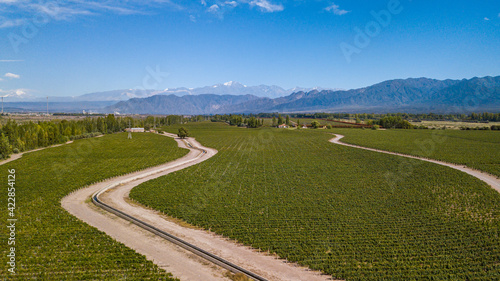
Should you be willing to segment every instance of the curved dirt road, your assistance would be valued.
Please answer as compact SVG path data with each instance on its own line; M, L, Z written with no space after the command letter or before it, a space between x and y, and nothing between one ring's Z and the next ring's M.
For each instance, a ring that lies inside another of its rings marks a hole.
M453 164L431 159L414 156L398 153L392 152L376 149L370 148L344 143L340 141L344 136L343 135L335 134L336 137L330 140L330 142L345 146L357 148L372 151L394 155L425 161L449 167L453 168L460 171L464 172L477 178L485 182L498 192L500 192L500 179L492 175L460 165Z
M0 165L2 165L12 161L16 160L20 158L25 154L29 153L46 149L61 146L67 144L73 143L73 141L68 141L68 142L61 144L54 145L46 147L39 148L32 150L21 152L22 153L12 154L8 159L0 161Z
M100 200L111 206L197 246L220 257L255 273L269 280L331 280L329 276L280 260L229 240L207 231L190 227L174 221L156 211L139 206L128 199L128 194L132 188L142 183L204 161L217 153L214 149L204 147L192 138L186 139L192 146L199 149L203 149L208 153L200 155L198 150L187 147L185 142L176 138L179 147L191 149L186 156L163 165L108 180L79 190L69 195L62 200L62 206L74 216L106 233L118 241L144 255L160 267L182 280L230 280L224 276L226 271L165 240L154 235L147 231L102 210L89 203L89 198L96 192L114 183L125 183L102 194ZM165 134L170 137L176 137L171 134Z

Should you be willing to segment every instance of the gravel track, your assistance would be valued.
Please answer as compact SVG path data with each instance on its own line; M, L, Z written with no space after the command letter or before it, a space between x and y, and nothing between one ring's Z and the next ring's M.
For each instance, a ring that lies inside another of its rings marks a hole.
M100 198L103 202L117 209L180 238L220 257L270 280L281 280L285 281L302 280L331 280L330 276L293 264L239 244L208 231L191 227L168 218L159 212L146 208L130 201L128 196L131 189L144 182L179 170L206 160L218 152L214 149L204 147L192 138L186 139L192 146L199 149L204 149L207 153L200 156L200 152L187 146L185 142L170 134L164 135L175 138L179 146L191 150L187 155L174 161L155 167L105 181L76 191L64 198L61 203L64 208L73 215L90 225L95 227L127 246L144 255L160 267L182 280L230 280L224 275L227 271L199 257L126 221L104 211L89 203L89 198L96 192L112 184L123 182L124 183L102 194Z
M392 152L376 149L364 147L357 145L348 144L340 141L344 136L339 134L335 134L336 137L330 140L330 142L341 145L351 147L372 151L388 154L400 156L420 160L437 164L444 166L450 167L457 170L464 172L479 179L483 181L500 193L500 179L495 176L491 175L487 173L472 169L466 166L449 163L431 159L398 153Z

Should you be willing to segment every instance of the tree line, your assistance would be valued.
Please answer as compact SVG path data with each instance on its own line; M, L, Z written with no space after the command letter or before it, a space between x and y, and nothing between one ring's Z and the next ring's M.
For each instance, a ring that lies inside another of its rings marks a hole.
M150 117L143 119L127 117L116 117L111 114L106 116L92 117L88 117L78 120L64 120L17 122L12 119L2 119L0 130L0 159L7 159L11 154L67 142L66 141L85 138L96 136L102 134L109 134L122 131L126 128L131 127L143 127L148 129L158 126L176 124L181 122L182 117L178 116L168 116L160 118Z
M500 122L500 113L494 113L485 112L481 113L461 114L439 114L431 113L421 114L401 113L373 114L363 113L359 114L341 113L293 113L288 115L293 118L316 119L357 119L365 121L366 120L378 120L387 117L401 117L402 119L416 121L453 121L476 122ZM249 116L254 116L258 118L269 118L278 117L279 113L262 113L254 115L250 114Z

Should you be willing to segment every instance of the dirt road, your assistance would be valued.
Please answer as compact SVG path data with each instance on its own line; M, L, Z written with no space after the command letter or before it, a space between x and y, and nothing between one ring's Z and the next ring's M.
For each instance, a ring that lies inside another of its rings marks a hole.
M53 145L48 147L44 147L36 149L23 152L15 154L12 154L8 159L0 161L0 165L2 165L15 160L19 159L25 154L50 148L61 146L67 144L73 143L73 141L68 141L68 142L61 144Z
M200 155L199 151L188 147L185 142L176 138L179 146L191 150L186 156L166 164L124 176L111 179L79 190L69 195L62 200L62 206L74 216L106 233L118 241L142 254L159 266L182 280L229 280L224 276L225 270L206 261L124 220L105 212L91 204L88 199L96 192L112 184L124 183L106 192L100 197L103 202L201 248L270 280L331 280L330 277L297 265L288 263L234 242L210 232L183 225L168 218L156 211L144 208L130 201L127 196L132 188L144 182L173 172L204 161L216 154L216 150L204 147L191 137L186 140L195 148L203 149L208 153ZM176 135L166 134L172 138Z
M453 168L466 173L475 177L485 182L489 185L494 189L500 192L500 179L492 175L476 170L470 168L462 165L458 165L444 162L436 160L430 159L414 156L409 155L370 148L344 143L340 141L344 136L343 135L335 134L337 136L329 141L341 145L342 145L361 149L383 153L405 157L429 162L449 167Z

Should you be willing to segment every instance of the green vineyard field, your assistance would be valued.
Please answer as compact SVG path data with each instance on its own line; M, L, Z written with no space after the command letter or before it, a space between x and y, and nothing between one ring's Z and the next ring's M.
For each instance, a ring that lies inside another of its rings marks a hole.
M205 146L216 148L220 152L203 163L145 183L133 189L130 195L134 200L192 224L205 228L245 244L321 271L335 278L350 280L494 280L500 278L500 194L479 180L456 170L426 162L336 145L328 142L335 130L312 130L244 129L213 123L187 125L193 136ZM410 171L400 174L396 171L403 164L412 166ZM400 180L388 182L387 173L399 176ZM177 127L171 126L167 130L175 132ZM348 131L340 131L347 136Z
M1 177L3 184L7 184L8 168L16 170L16 249L16 276L7 271L7 227L2 228L0 240L4 244L2 248L0 279L18 280L173 280L170 274L160 269L141 255L110 238L105 234L75 218L61 207L60 200L74 190L108 178L128 173L163 163L184 156L188 151L177 147L177 143L170 138L152 134L134 134L132 140L127 139L127 133L120 133L93 139L79 140L67 145L27 154L20 159L1 166ZM1 205L7 207L7 187L0 197ZM0 212L0 220L7 222L7 211Z
M472 131L450 130L388 130L384 131L362 130L353 130L337 129L331 131L333 132L345 135L342 142L373 148L396 152L429 158L457 164L462 164L474 169L481 170L500 177L500 131Z

